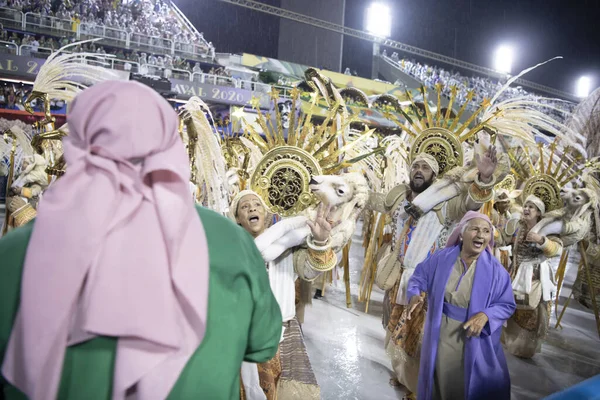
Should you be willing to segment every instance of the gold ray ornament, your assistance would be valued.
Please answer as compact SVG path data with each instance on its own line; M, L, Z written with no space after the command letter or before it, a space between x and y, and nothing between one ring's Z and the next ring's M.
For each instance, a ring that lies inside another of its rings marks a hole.
M491 99L483 99L479 104L474 104L475 92L470 90L457 113L452 110L458 99L458 91L456 87L451 87L448 107L443 111L441 103L441 95L444 91L444 84L438 83L435 87L435 93L429 94L428 89L423 86L419 90L422 96L422 102L417 102L409 91L405 92L410 104L407 108L402 106L397 99L391 102L404 118L403 122L388 112L383 115L403 129L410 143L411 161L417 155L424 152L434 156L440 165L440 177L453 167L462 165L464 160L462 143L472 144L477 138L477 134L483 130L489 133L493 142L496 136L512 138L520 144L536 144L536 137L546 138L548 134L562 139L566 145L575 145L572 139L578 135L562 122L550 115L556 108L525 96L499 101L500 96L518 77L546 63L541 63L531 68L528 68L509 80ZM468 109L475 109L464 122L460 120ZM434 104L437 110L431 110Z
M253 153L258 152L260 159L250 172L245 165L243 173L250 177L248 186L260 195L271 212L284 217L296 215L315 203L316 199L309 189L311 177L316 175L335 174L383 149L378 149L368 154L356 154L356 149L373 134L373 130L367 131L357 137L346 134L353 119L348 117L344 100L330 80L313 69L308 69L305 74L307 86L312 90L302 115L296 116L296 105L300 103L301 90L297 87L290 91L292 110L288 129L283 129L282 116L277 106L281 95L276 89L269 93L272 104L274 120L260 109L260 103L253 99L250 103L257 115L256 122L262 131L261 133L243 119L244 136L242 140ZM327 111L323 121L317 122L314 116L321 105L325 105Z
M523 199L530 195L535 195L544 202L547 212L563 207L559 192L566 184L580 176L584 172L586 161L578 151L569 146L560 147L560 139L556 138L549 146L538 142L537 149L538 160L534 165L532 158L532 153L527 146L523 147L522 153L528 161L524 163L521 161L513 162L513 165L522 165L518 169L513 167L513 174L517 180L523 182ZM512 160L520 160L512 148L508 153Z

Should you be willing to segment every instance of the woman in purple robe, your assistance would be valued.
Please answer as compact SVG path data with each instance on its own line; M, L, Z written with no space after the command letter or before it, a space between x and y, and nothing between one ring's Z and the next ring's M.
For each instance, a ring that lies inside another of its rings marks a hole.
M509 274L492 254L493 242L493 226L488 217L482 214L469 211L450 236L445 249L439 251L417 266L408 286L409 308L407 319L411 318L412 311L424 300L424 294L428 295L428 309L423 339L417 396L419 400L442 399L510 399L510 379L506 361L500 341L501 329L506 320L511 316L516 308Z

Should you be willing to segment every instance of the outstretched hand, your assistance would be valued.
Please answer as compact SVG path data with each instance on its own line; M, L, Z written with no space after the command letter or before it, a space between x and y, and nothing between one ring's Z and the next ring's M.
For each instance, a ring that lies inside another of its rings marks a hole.
M312 236L315 241L320 242L325 242L329 239L331 232L332 228L338 224L333 224L328 218L332 208L328 204L327 206L322 203L319 206L316 219L313 221L308 220L307 223L311 231Z
M420 295L416 295L411 298L409 302L407 314L407 320L411 320L412 314L418 306L424 303L424 295L423 293Z
M478 337L488 321L489 320L486 314L482 312L480 312L474 316L463 325L463 327L466 331L468 337Z
M495 171L498 163L496 147L492 145L484 154L483 156L476 154L475 156L477 167L479 171L479 178L483 183L487 183L491 182L493 174Z

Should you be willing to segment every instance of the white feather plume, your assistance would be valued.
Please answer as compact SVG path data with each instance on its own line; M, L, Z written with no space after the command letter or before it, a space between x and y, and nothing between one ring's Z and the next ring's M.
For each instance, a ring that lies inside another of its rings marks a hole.
M551 142L546 133L563 139L563 145L570 145L585 154L585 150L581 144L582 137L565 123L551 115L550 111L557 111L564 112L548 104L544 104L533 100L528 95L509 99L492 105L483 112L480 120L485 121L485 125L495 130L500 134L507 134L524 142L534 144L536 136Z
M387 160L387 164L383 174L382 189L386 192L390 190L394 187L409 181L409 167L408 162L409 156L406 147L406 143L400 136L392 135L383 139L382 143L386 148L385 156Z
M47 93L51 99L60 99L69 102L80 92L87 87L91 86L102 81L117 79L118 75L112 70L106 68L109 64L106 60L113 56L93 53L69 53L65 51L80 44L100 40L100 38L87 41L73 43L63 47L51 55L41 67L34 82L33 91Z
M186 104L183 108L181 114L186 117L190 117L198 135L198 140L196 146L196 159L198 175L198 183L206 195L208 207L224 215L228 213L230 200L226 172L225 160L221 151L220 142L220 138L207 119L206 115L207 113L212 120L212 116L208 107L200 98L193 96Z
M600 89L595 89L587 98L580 102L573 112L571 117L567 124L572 131L582 134L576 139L581 139L582 143L586 148L590 157L596 157L600 155Z

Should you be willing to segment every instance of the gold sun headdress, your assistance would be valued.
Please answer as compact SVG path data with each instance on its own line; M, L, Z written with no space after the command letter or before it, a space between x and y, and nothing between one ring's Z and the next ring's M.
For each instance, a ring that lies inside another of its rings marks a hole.
M562 147L558 138L548 145L538 143L536 148L530 149L530 146L523 146L519 149L511 149L507 151L511 161L511 172L516 180L522 182L523 192L522 197L526 198L530 195L534 195L543 201L548 212L562 207L562 201L560 197L560 190L568 183L581 176L585 169L587 164L583 155L578 151L570 146Z
M469 91L464 102L456 114L452 108L457 102L458 88L450 87L450 96L447 107L442 105L443 83L438 83L435 87L435 96L431 95L425 87L421 87L422 102L417 102L408 90L406 96L410 102L410 110L405 110L397 99L389 99L395 110L404 118L403 122L393 113L385 113L385 116L403 128L409 137L411 161L418 153L425 152L435 157L440 167L440 177L454 167L463 166L465 159L463 144L471 145L477 140L479 132L484 131L494 138L498 135L510 138L518 143L534 144L536 136L547 138L547 134L563 138L565 142L572 145L570 138L577 135L561 121L543 112L548 110L561 111L550 105L542 104L528 96L515 97L502 101L497 101L516 79L551 60L527 69L508 80L502 88L490 99L483 99L479 104L474 103L475 91ZM463 123L462 119L469 107L475 109ZM434 110L429 104L436 104Z
M249 177L249 187L261 196L272 213L284 216L290 216L298 214L316 201L310 190L309 185L312 176L326 174L335 174L352 165L366 160L370 156L382 149L365 152L364 142L373 134L373 130L358 133L349 131L349 125L353 120L349 118L344 101L339 92L328 79L311 67L305 73L306 80L302 86L306 87L310 93L310 101L303 115L296 115L296 109L302 92L297 86L291 90L291 112L288 130L283 129L282 119L277 104L280 94L275 88L269 93L273 104L274 121L261 112L259 99L255 98L250 102L257 114L256 122L264 135L264 139L255 127L244 121L245 136L241 139L254 158L260 158L251 171L247 170L240 175ZM313 119L322 104L327 111L323 122L317 124Z

